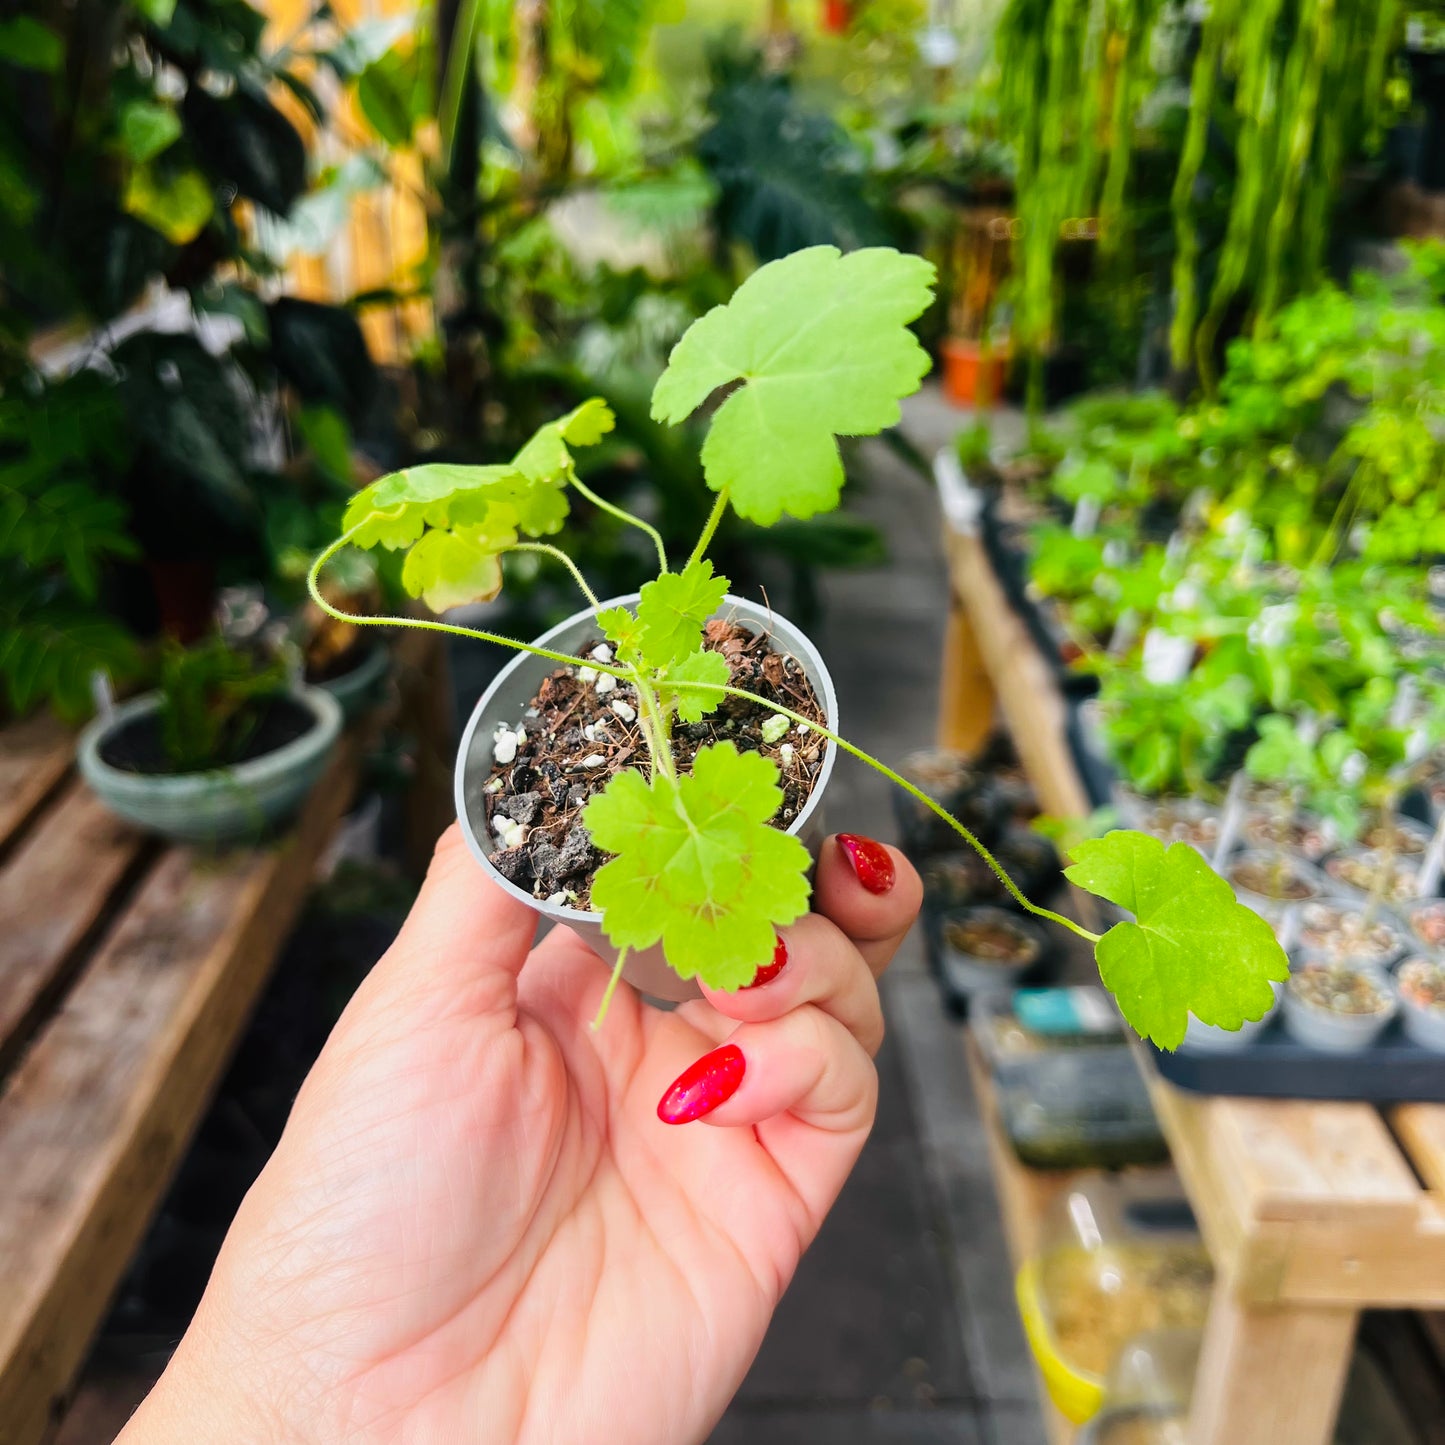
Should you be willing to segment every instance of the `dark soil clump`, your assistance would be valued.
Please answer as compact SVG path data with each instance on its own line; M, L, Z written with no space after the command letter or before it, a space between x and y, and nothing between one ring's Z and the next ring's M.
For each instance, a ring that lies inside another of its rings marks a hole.
M217 762L212 769L195 769L191 772L206 772L222 766L234 766L270 754L299 739L318 724L311 710L287 695L258 699L235 718L225 748L225 763ZM100 744L99 758L112 768L143 775L181 775L163 747L158 714L152 713L127 721Z
M512 759L494 764L483 791L488 838L496 847L490 862L512 883L537 897L589 908L592 877L607 857L594 847L580 820L581 808L620 771L631 767L650 775L650 760L637 714L638 701L634 687L591 668L597 641L579 648L577 667L558 667L545 678L522 716L509 725L523 732ZM695 752L709 744L730 740L740 751L759 751L779 765L784 800L774 823L786 829L808 801L825 757L826 739L793 723L773 742L764 737L763 726L775 711L748 700L724 697L717 709L697 723L674 722L672 751L679 773L689 773ZM774 650L766 636L723 618L707 624L705 646L728 659L733 683L822 724L825 712L799 662Z

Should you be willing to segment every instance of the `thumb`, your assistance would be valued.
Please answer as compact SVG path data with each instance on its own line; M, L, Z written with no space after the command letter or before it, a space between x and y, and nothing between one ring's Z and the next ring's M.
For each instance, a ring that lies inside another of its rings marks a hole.
M509 1025L515 1016L517 976L528 956L539 919L534 910L498 886L471 855L455 822L439 840L423 886L397 938L375 968L361 992L382 995L390 1008L403 1008L413 1025L459 1016L504 1015Z

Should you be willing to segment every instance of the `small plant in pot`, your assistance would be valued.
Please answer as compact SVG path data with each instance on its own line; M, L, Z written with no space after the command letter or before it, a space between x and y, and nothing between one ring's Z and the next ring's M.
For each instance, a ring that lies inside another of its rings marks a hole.
M176 840L218 844L257 838L294 815L325 767L342 726L341 709L333 699L316 688L291 688L285 663L252 647L233 647L217 636L187 650L171 642L163 650L159 690L127 701L90 724L79 739L80 772L112 812L139 826Z
M1283 1010L1287 1030L1299 1042L1330 1052L1356 1052L1368 1047L1392 1019L1398 1006L1394 986L1388 974L1373 966L1350 963L1328 963L1312 960L1304 962L1291 976L1284 991Z
M1407 1036L1422 1046L1438 1052L1445 1052L1445 963L1438 958L1416 956L1403 962L1395 975L1402 1008L1402 1025Z
M1016 987L1034 974L1047 955L1047 939L1042 930L1026 919L1004 909L989 905L977 905L950 910L938 919L938 960L944 984L955 1000L962 1003L978 992Z
M312 599L333 614L319 587L324 567L347 546L405 551L402 586L436 610L498 595L504 553L539 552L572 575L588 608L533 644L447 623L403 618L347 618L365 624L426 626L511 647L521 652L475 709L457 764L460 821L481 865L543 913L579 929L614 966L610 993L625 970L649 994L698 980L720 990L744 987L773 959L778 930L808 910L810 854L803 840L839 751L880 771L984 858L1018 907L1088 939L1129 1023L1167 1048L1179 1044L1190 1012L1229 1025L1265 1012L1288 965L1267 924L1242 906L1194 850L1122 831L1077 845L1069 879L1134 914L1101 936L1027 899L965 823L916 784L839 735L825 670L805 635L768 610L729 597L706 552L727 509L762 527L836 507L844 475L837 437L871 435L899 420L899 398L916 389L929 363L907 326L930 302L929 264L881 247L847 254L820 245L765 265L682 336L652 394L653 417L675 425L706 406L711 420L700 458L715 504L690 556L676 567L654 527L590 490L576 473L571 449L596 443L613 425L607 405L595 399L541 428L511 461L487 466L425 465L380 478L352 498L340 537L312 564ZM657 554L657 572L633 597L599 600L571 558L542 539L560 529L573 491L646 535ZM555 852L530 857L531 883L511 882L498 864L545 822ZM580 724L557 701L575 697Z

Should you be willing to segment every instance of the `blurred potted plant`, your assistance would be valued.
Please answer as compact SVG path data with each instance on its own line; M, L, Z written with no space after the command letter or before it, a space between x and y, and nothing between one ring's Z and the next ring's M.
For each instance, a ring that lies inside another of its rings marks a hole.
M292 688L285 662L254 647L235 648L217 635L190 649L169 641L163 648L159 690L133 698L90 723L79 740L80 772L109 809L130 823L175 840L219 844L255 838L294 815L322 772L339 735L342 717L339 703L319 688Z

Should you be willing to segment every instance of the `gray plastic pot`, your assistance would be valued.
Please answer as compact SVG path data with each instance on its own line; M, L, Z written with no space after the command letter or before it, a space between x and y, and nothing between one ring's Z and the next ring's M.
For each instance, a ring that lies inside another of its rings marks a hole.
M304 687L291 696L311 713L315 723L305 734L273 752L230 767L178 775L140 774L113 767L101 758L102 742L126 723L157 711L161 699L159 693L144 694L119 705L109 717L96 719L80 734L77 762L82 775L110 811L141 828L181 842L222 844L255 839L288 819L297 811L327 764L341 730L342 710L334 698L318 688Z
M522 717L544 678L561 664L520 652L497 676L476 705L464 729L457 755L454 789L458 818L469 849L496 885L526 903L551 922L569 925L611 968L618 954L603 932L602 913L547 902L514 885L491 866L490 857L497 845L487 830L483 790L493 767L492 744L498 724L515 725ZM807 636L781 616L740 598L726 596L718 614L771 637L778 649L798 660L824 708L829 730L838 731L837 701L831 678L821 657ZM695 982L681 979L666 962L660 946L630 955L622 976L646 996L676 1002L699 996ZM819 773L809 799L788 830L814 850L825 834L821 807L838 751L827 743ZM584 609L535 639L534 645L569 655L601 635L593 610ZM603 607L636 605L638 593L606 600Z

